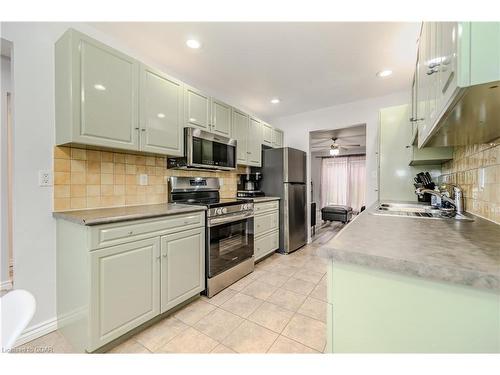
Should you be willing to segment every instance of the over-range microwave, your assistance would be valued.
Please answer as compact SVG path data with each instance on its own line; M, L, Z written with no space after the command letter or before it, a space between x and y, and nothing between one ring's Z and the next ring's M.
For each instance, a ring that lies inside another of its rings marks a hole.
M236 169L237 146L237 140L221 136L195 128L187 127L184 130L184 157L167 158L167 168L174 169L204 169L227 170L232 170Z

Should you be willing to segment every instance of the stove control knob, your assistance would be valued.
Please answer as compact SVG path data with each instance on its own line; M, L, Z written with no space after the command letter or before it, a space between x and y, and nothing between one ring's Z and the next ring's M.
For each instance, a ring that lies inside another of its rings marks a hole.
M222 214L226 214L227 212L227 208L223 207L225 208L221 208L221 212Z
M248 210L248 204L244 204L243 206L243 210Z

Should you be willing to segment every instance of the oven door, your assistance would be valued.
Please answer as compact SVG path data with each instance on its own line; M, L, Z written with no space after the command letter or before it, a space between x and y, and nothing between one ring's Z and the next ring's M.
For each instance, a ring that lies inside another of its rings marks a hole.
M207 229L207 257L208 261L207 268L207 277L211 278L229 269L254 255L254 240L253 217L250 217L227 222L222 221L211 224L210 221Z

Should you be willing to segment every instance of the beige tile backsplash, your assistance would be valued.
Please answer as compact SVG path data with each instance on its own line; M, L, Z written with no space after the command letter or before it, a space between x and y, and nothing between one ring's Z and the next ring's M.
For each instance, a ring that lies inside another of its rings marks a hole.
M465 200L465 209L469 212L493 221L500 224L500 140L489 144L481 144L456 147L454 151L453 159L442 166L442 174L440 181L457 184L463 189Z
M236 196L237 184L237 174L245 171L244 166L233 172L187 171L166 169L166 157L153 156L122 152L113 152L105 150L93 150L74 147L54 147L54 211L147 204L164 203L168 201L166 176L185 176L218 177L223 181L220 192L222 198L228 198ZM148 185L139 185L139 178L141 174L148 174Z

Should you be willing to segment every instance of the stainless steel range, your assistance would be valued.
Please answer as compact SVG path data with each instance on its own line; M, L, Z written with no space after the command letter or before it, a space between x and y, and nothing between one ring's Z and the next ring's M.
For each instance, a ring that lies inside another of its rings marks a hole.
M254 249L253 245L254 229L254 208L252 202L239 199L221 199L219 194L220 186L218 178L204 177L171 177L169 181L169 189L170 201L178 203L204 205L208 207L206 219L206 295L211 297L254 270Z

